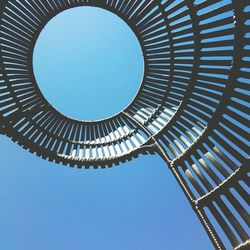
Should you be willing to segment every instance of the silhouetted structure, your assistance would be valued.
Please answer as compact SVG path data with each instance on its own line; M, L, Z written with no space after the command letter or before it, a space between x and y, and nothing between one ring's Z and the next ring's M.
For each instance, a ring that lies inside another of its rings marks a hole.
M250 2L241 0L226 1L176 0L140 0L31 0L0 0L0 99L1 133L6 135L23 147L50 161L67 165L89 168L108 167L136 157L141 153L160 154L180 185L208 234L216 249L234 248L239 249L249 249L249 199L248 188L249 130L247 120L249 103L250 63L250 42ZM32 61L33 49L39 34L48 21L62 11L77 6L92 6L104 8L114 13L124 20L135 33L141 45L145 62L145 72L143 81L139 92L129 107L113 117L99 121L80 121L71 119L58 112L47 102L40 91L33 74Z

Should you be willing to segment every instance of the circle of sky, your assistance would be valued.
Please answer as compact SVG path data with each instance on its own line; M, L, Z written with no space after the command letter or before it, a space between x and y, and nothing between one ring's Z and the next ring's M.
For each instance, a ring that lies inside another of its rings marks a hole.
M117 114L129 105L137 93L142 81L144 66L142 52L139 42L136 36L130 28L124 21L114 14L104 9L92 7L77 7L62 12L49 21L40 34L34 49L33 60L34 74L39 87L44 96L53 107L63 114L69 117L80 120L100 120Z

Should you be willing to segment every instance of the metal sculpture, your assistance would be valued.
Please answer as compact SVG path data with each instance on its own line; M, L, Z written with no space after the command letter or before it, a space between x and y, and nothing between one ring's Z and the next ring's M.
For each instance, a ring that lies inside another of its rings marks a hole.
M194 0L139 0L1 0L0 7L0 132L30 151L50 161L67 165L88 168L108 167L131 159L141 154L152 154L157 153L164 159L178 182L204 227L216 249L224 249L230 246L235 249L250 249L249 230L250 221L248 212L249 200L248 188L249 180L249 168L247 164L249 157L249 134L248 121L250 70L249 60L250 42L250 2L241 0ZM99 121L90 122L70 119L57 111L48 103L40 91L33 74L32 61L33 49L39 34L48 21L63 10L78 6L90 6L103 8L114 13L124 20L135 33L141 45L145 63L145 71L140 90L129 107L113 117Z

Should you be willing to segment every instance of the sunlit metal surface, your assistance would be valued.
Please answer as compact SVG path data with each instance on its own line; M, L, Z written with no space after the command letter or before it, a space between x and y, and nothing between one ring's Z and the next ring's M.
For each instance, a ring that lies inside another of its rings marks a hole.
M249 249L249 177L249 132L248 121L250 70L250 2L241 0L230 1L190 0L139 1L129 0L32 0L0 0L0 117L1 133L6 135L28 150L48 160L66 165L89 168L108 167L136 157L140 154L160 154L166 162L186 195L213 243L216 249ZM58 112L48 103L40 91L33 74L32 61L33 49L39 34L48 21L62 11L77 6L92 6L104 8L118 15L129 25L136 35L141 45L145 63L145 71L143 81L139 92L129 107L112 117L101 121L80 121L71 119Z

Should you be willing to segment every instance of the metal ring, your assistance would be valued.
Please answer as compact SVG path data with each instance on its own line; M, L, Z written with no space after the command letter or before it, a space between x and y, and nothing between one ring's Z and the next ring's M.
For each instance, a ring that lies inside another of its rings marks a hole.
M147 152L151 143L148 132L141 131L133 117L139 110L149 109L148 113L157 108L162 102L159 96L156 101L151 98L142 102L139 100L146 97L143 84L137 96L130 106L116 115L107 119L93 122L74 120L61 114L49 104L40 91L33 74L32 61L33 50L40 32L50 19L59 13L67 9L79 6L89 6L105 8L119 16L129 25L136 35L141 45L145 60L145 73L143 82L152 75L152 64L152 60L159 61L159 54L150 52L148 48L152 43L147 40L154 39L162 43L168 39L162 12L157 3L153 2L149 4L145 2L141 4L140 8L149 10L158 9L153 14L164 26L164 31L160 38L158 33L153 34L155 29L150 20L142 20L148 15L145 11L138 16L134 12L138 6L132 3L114 4L102 1L61 1L57 2L41 1L35 1L31 4L26 1L7 1L2 13L2 45L1 49L2 67L5 83L7 87L5 96L6 100L11 96L11 103L1 103L1 114L7 128L15 131L8 134L21 145L43 157L59 163L88 167L92 164L94 167L111 165L122 161L128 157L136 156L140 152ZM162 86L166 85L166 80L159 76ZM159 90L152 90L151 93L156 95ZM147 105L152 100L153 104Z

